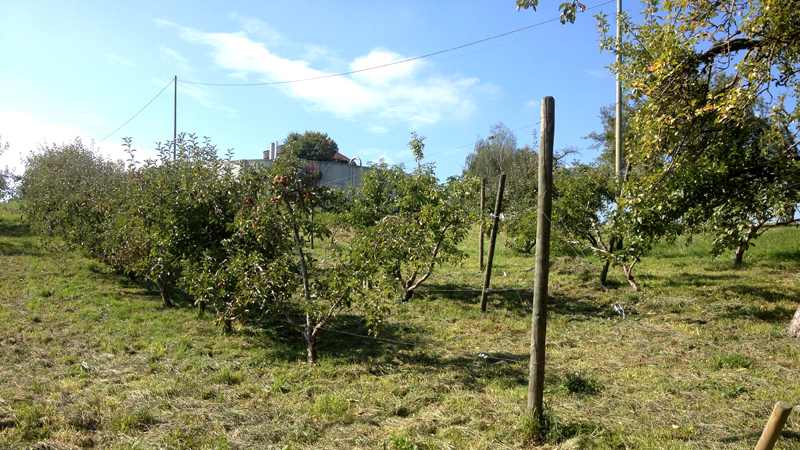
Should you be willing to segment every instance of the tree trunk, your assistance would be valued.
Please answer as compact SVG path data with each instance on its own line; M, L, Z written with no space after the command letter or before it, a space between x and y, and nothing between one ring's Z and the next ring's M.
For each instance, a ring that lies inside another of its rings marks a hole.
M313 330L309 325L304 332L303 330L303 335L306 340L307 346L307 359L309 363L313 364L317 364L317 336L313 332Z
M635 263L629 266L625 265L622 265L623 270L625 274L627 280L632 287L633 291L635 292L639 292L639 287L632 275L633 267Z
M735 250L734 260L733 263L733 267L736 268L741 266L743 259L744 249L742 245L739 245Z
M800 338L800 307L799 305L790 324L788 330L788 335L792 337L796 337Z
M170 308L175 307L170 298L167 284L159 278L156 281L157 286L158 286L163 303L166 308Z
M526 241L523 247L523 253L529 254L531 250L535 245L535 240L533 241Z
M401 300L404 303L410 300L414 295L414 291L403 286L403 292Z
M607 277L610 265L610 261L608 260L604 260L603 266L600 275L600 282L601 286L605 287L607 284Z
M607 284L607 277L610 266L611 261L607 258L604 262L603 267L601 271L600 278L600 283L603 288L605 288ZM623 242L621 238L617 241L616 236L612 236L610 240L608 248L610 252L614 253L615 249L615 242Z

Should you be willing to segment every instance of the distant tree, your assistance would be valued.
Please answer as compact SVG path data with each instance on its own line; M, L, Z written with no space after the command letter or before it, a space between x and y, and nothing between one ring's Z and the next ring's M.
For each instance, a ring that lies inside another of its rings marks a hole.
M16 176L7 165L4 169L0 170L0 201L13 195L15 183L20 180L18 176ZM2 136L0 136L0 156L9 149L9 142L2 142Z
M517 150L517 139L513 132L500 122L490 127L490 136L486 138L479 138L473 151L467 155L464 172L464 177L475 177L479 179L485 179L489 182L494 181L498 176L511 168L514 156Z
M294 153L299 159L326 161L332 160L334 155L338 152L338 144L325 133L314 131L306 131L303 135L293 132L288 135L285 141L284 146L285 150Z
M118 194L125 186L125 173L122 164L110 161L97 154L93 147L86 147L79 138L72 142L59 145L41 146L25 159L25 171L21 181L20 190L22 211L29 221L33 230L41 236L47 244L57 248L70 249L81 248L93 255L100 256L105 250L104 235L108 222L114 210L115 199L119 198Z
M616 134L615 127L616 113L615 104L600 107L599 118L601 122L602 132L592 132L583 138L593 141L589 148L600 151L600 155L596 159L597 163L607 166L613 170L615 167L616 160L615 156L616 152ZM627 149L633 142L633 138L627 125L627 119L634 110L632 106L623 103L622 112L622 127L623 131L622 142L622 165L621 170L624 171L627 159Z

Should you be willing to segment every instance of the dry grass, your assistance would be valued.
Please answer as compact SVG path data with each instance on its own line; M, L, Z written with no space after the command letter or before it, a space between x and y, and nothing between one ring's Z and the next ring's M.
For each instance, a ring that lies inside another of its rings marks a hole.
M77 254L52 253L42 248L10 205L1 206L0 221L0 447L23 448L39 443L39 448L273 448L504 449L532 447L523 413L527 388L531 293L499 290L491 294L488 314L479 313L478 293L452 290L481 289L475 257L461 267L442 269L410 303L397 305L376 340L361 336L368 334L357 309L347 311L321 340L321 361L315 368L305 364L302 337L277 322L254 316L227 336L184 303L178 309L162 309L157 293L106 271L104 267ZM800 230L770 231L748 256L746 269L730 270L727 259L711 260L703 243L657 247L638 272L644 294L632 294L620 274L614 272L612 292L599 291L588 261L557 255L552 274L546 393L549 448L752 448L776 400L800 404L800 342L782 334L800 299ZM498 245L493 288L524 288L532 285L532 260ZM794 412L776 449L800 448L800 417ZM613 311L614 302L625 306L627 320ZM481 359L480 353L504 359Z

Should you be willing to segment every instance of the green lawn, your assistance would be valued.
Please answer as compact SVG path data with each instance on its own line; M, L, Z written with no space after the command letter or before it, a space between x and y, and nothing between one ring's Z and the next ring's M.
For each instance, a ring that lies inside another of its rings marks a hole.
M307 365L301 335L267 316L252 316L228 336L183 301L180 308L164 309L157 293L75 253L50 252L32 235L14 205L1 204L0 217L0 448L24 448L41 441L55 448L190 448L487 449L532 448L523 420L527 389L531 292L522 290L533 286L533 258L516 253L499 242L488 312L481 315L478 302L482 276L477 267L475 234L464 247L472 254L463 266L440 268L409 304L397 303L376 339L369 338L358 309L346 310L320 342L321 362L316 366ZM634 295L618 268L611 271L612 290L603 293L597 283L598 268L581 255L554 255L551 282L546 393L549 448L753 448L776 400L800 404L800 340L785 337L785 329L800 300L800 228L771 230L745 255L745 268L731 269L732 254L712 259L706 241L662 243L634 271L644 291ZM800 449L800 414L794 411L776 449ZM625 308L626 320L614 311L614 302Z

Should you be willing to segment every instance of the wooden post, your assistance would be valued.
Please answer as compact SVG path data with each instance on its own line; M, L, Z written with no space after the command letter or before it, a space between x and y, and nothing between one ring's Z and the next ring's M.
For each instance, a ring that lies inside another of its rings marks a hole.
M537 236L535 262L535 274L531 337L531 348L527 412L535 420L543 421L543 399L545 364L545 347L549 268L552 197L553 145L554 136L555 108L554 97L543 97L542 103L540 145L539 150Z
M484 269L484 225L485 203L485 197L486 179L481 177L480 204L480 225L479 248L479 268L482 272Z
M792 409L792 405L786 402L777 402L762 434L756 446L756 450L772 450L774 447L778 439Z
M489 290L495 245L499 223L499 218L501 209L506 177L505 173L501 173L498 188L498 192L494 209L493 224L491 233L483 288L481 298L481 311L486 312L487 306L488 288Z

